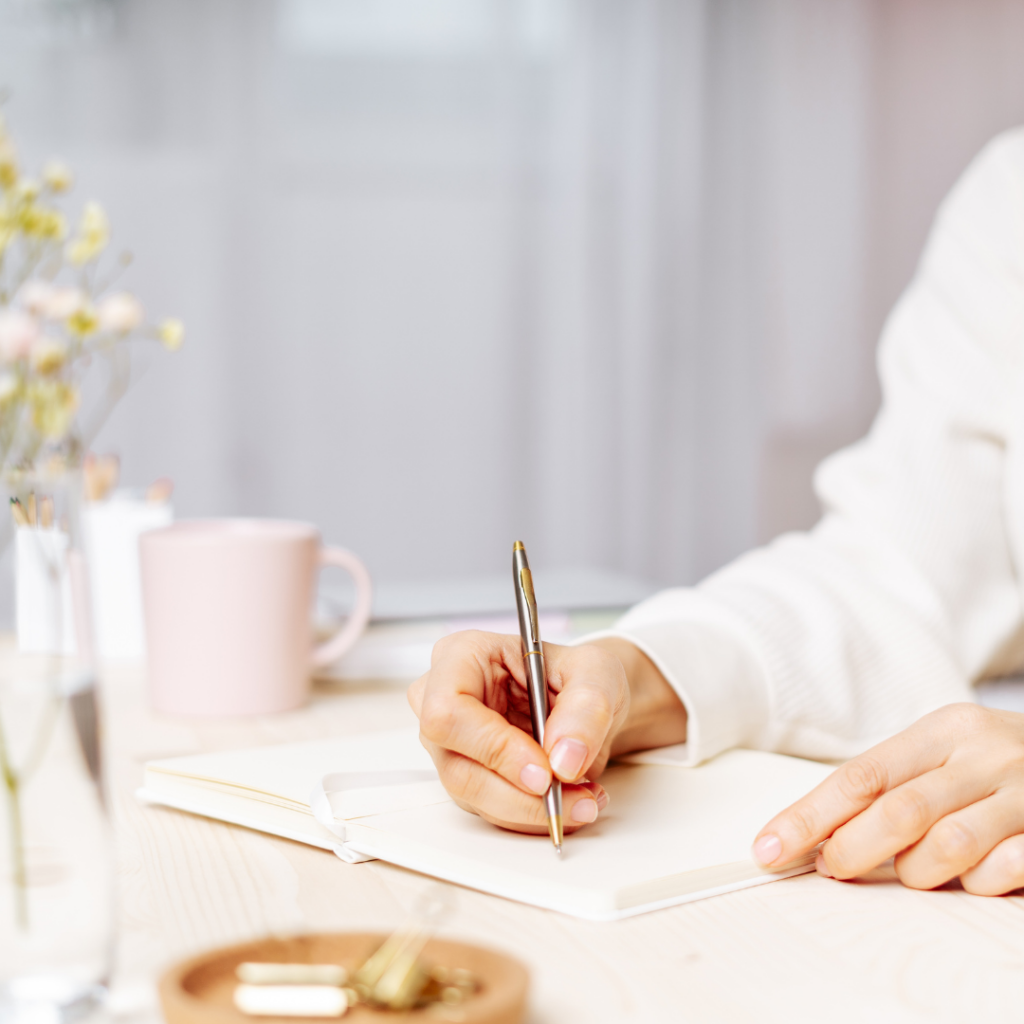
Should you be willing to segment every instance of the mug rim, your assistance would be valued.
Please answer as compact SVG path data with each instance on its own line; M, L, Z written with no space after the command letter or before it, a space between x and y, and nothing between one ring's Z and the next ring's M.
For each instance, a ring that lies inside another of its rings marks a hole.
M140 544L191 544L195 545L233 543L264 543L270 541L286 542L293 541L320 541L320 532L315 524L300 520L252 517L207 517L179 520L169 525L146 531L139 536Z

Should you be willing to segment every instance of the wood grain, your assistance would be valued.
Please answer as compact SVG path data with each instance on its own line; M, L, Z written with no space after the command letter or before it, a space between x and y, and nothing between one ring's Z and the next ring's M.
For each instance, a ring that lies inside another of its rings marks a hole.
M1024 1011L1024 897L974 897L953 886L927 893L905 889L884 868L864 881L844 883L806 875L614 923L594 924L452 886L455 908L440 934L501 949L525 962L531 971L532 1024L686 1021L713 1022L901 1022L1020 1021ZM161 719L147 710L140 666L108 668L104 683L121 898L121 927L113 1009L119 1021L153 1024L160 1019L153 986L160 972L175 960L220 945L305 931L385 931L397 926L430 879L378 862L349 866L323 851L169 810L143 807L133 797L149 757L269 744L397 727L413 722L402 687L391 683L319 686L309 706L295 713L245 721L214 722Z

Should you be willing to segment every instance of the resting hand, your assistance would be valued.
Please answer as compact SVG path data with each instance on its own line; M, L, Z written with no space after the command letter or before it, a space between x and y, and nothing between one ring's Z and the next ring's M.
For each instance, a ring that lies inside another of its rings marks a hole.
M774 818L760 833L754 844L754 856L763 864L781 866L804 855L825 840L815 862L819 873L841 879L855 878L895 855L896 875L909 887L929 890L958 876L968 893L996 896L1024 886L1024 715L956 703L929 714L903 732L845 764L809 794Z
M686 717L682 705L654 667L631 643L613 639L572 648L544 643L550 710L543 749L532 737L520 637L468 631L445 637L433 649L431 670L411 686L408 700L420 720L421 740L437 766L442 783L460 806L500 826L523 832L547 833L547 824L541 797L550 785L553 773L563 784L563 819L566 833L595 820L609 799L597 780L612 753L684 740ZM629 672L636 680L633 691Z

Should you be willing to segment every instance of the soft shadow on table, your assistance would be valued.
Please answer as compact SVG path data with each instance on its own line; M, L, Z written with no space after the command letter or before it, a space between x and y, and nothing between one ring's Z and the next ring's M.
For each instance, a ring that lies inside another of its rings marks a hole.
M898 886L902 885L896 873L893 859L890 859L864 875L854 879L847 880L844 884L864 886ZM959 879L954 879L949 882L930 891L963 891Z
M894 868L893 860L890 859L883 864L873 869L864 875L844 882L846 884L864 886L901 885Z
M894 863L891 859L861 877L849 880L843 884L866 886L880 886L884 885L897 886L902 885L895 871ZM940 892L966 893L959 879L955 878L948 882L931 890L917 890L917 891ZM1003 895L1015 897L1024 896L1024 887ZM999 899L1003 897L978 896L978 899Z

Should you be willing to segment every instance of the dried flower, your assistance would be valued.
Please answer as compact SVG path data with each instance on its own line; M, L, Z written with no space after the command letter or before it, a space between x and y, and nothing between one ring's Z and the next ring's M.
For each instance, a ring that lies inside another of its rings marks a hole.
M33 345L30 353L32 367L37 373L48 375L57 371L64 365L68 350L64 343L45 335L39 337Z
M19 379L16 374L9 372L0 373L0 405L4 405L8 403L17 396L20 389Z
M36 316L47 316L46 312L56 289L52 283L37 279L31 279L23 285L18 294L18 298L22 306Z
M47 379L32 382L28 388L28 399L31 410L33 426L45 437L51 439L60 439L66 435L77 411L79 399L78 393L72 385L57 379Z
M67 165L58 160L50 160L43 167L43 181L47 188L56 193L61 193L70 190L74 182L73 173Z
M28 236L46 239L54 239L59 240L66 236L67 230L66 220L60 211L33 204L22 206L17 216L17 225Z
M110 226L104 209L95 201L86 204L70 238L64 212L57 205L60 195L72 187L73 175L65 164L50 160L39 177L22 176L15 149L0 116L0 475L61 460L71 465L91 438L81 431L95 432L131 381L130 344L156 336L169 351L180 347L185 332L179 320L145 325L142 303L127 291L103 295L107 274L94 272L110 241ZM85 423L79 423L80 389L94 364L105 363L105 372L90 379L106 389ZM77 288L56 283L65 273L77 270ZM120 270L130 261L122 255Z
M0 314L0 361L9 363L27 356L39 335L39 325L35 318L21 310L13 309L1 309Z
M100 326L100 321L95 308L87 303L79 306L65 321L68 330L73 334L83 338L96 332Z
M176 351L181 347L184 337L184 324L177 318L167 318L159 325L157 333L162 344L170 352Z
M85 205L78 229L78 236L69 244L67 255L71 262L80 266L96 258L105 248L109 240L109 222L103 209L98 202L90 201Z
M100 301L97 307L100 328L118 333L126 333L139 327L143 323L144 312L141 304L132 294L125 292L121 292L109 296Z
M48 319L59 320L68 319L87 304L87 297L81 289L71 287L52 288L49 299L43 311L43 315Z
M4 204L0 204L0 256L2 256L5 250L15 237L17 230L17 223L15 218Z
M13 143L4 132L2 124L0 124L0 188L9 189L13 187L18 179L17 155Z

